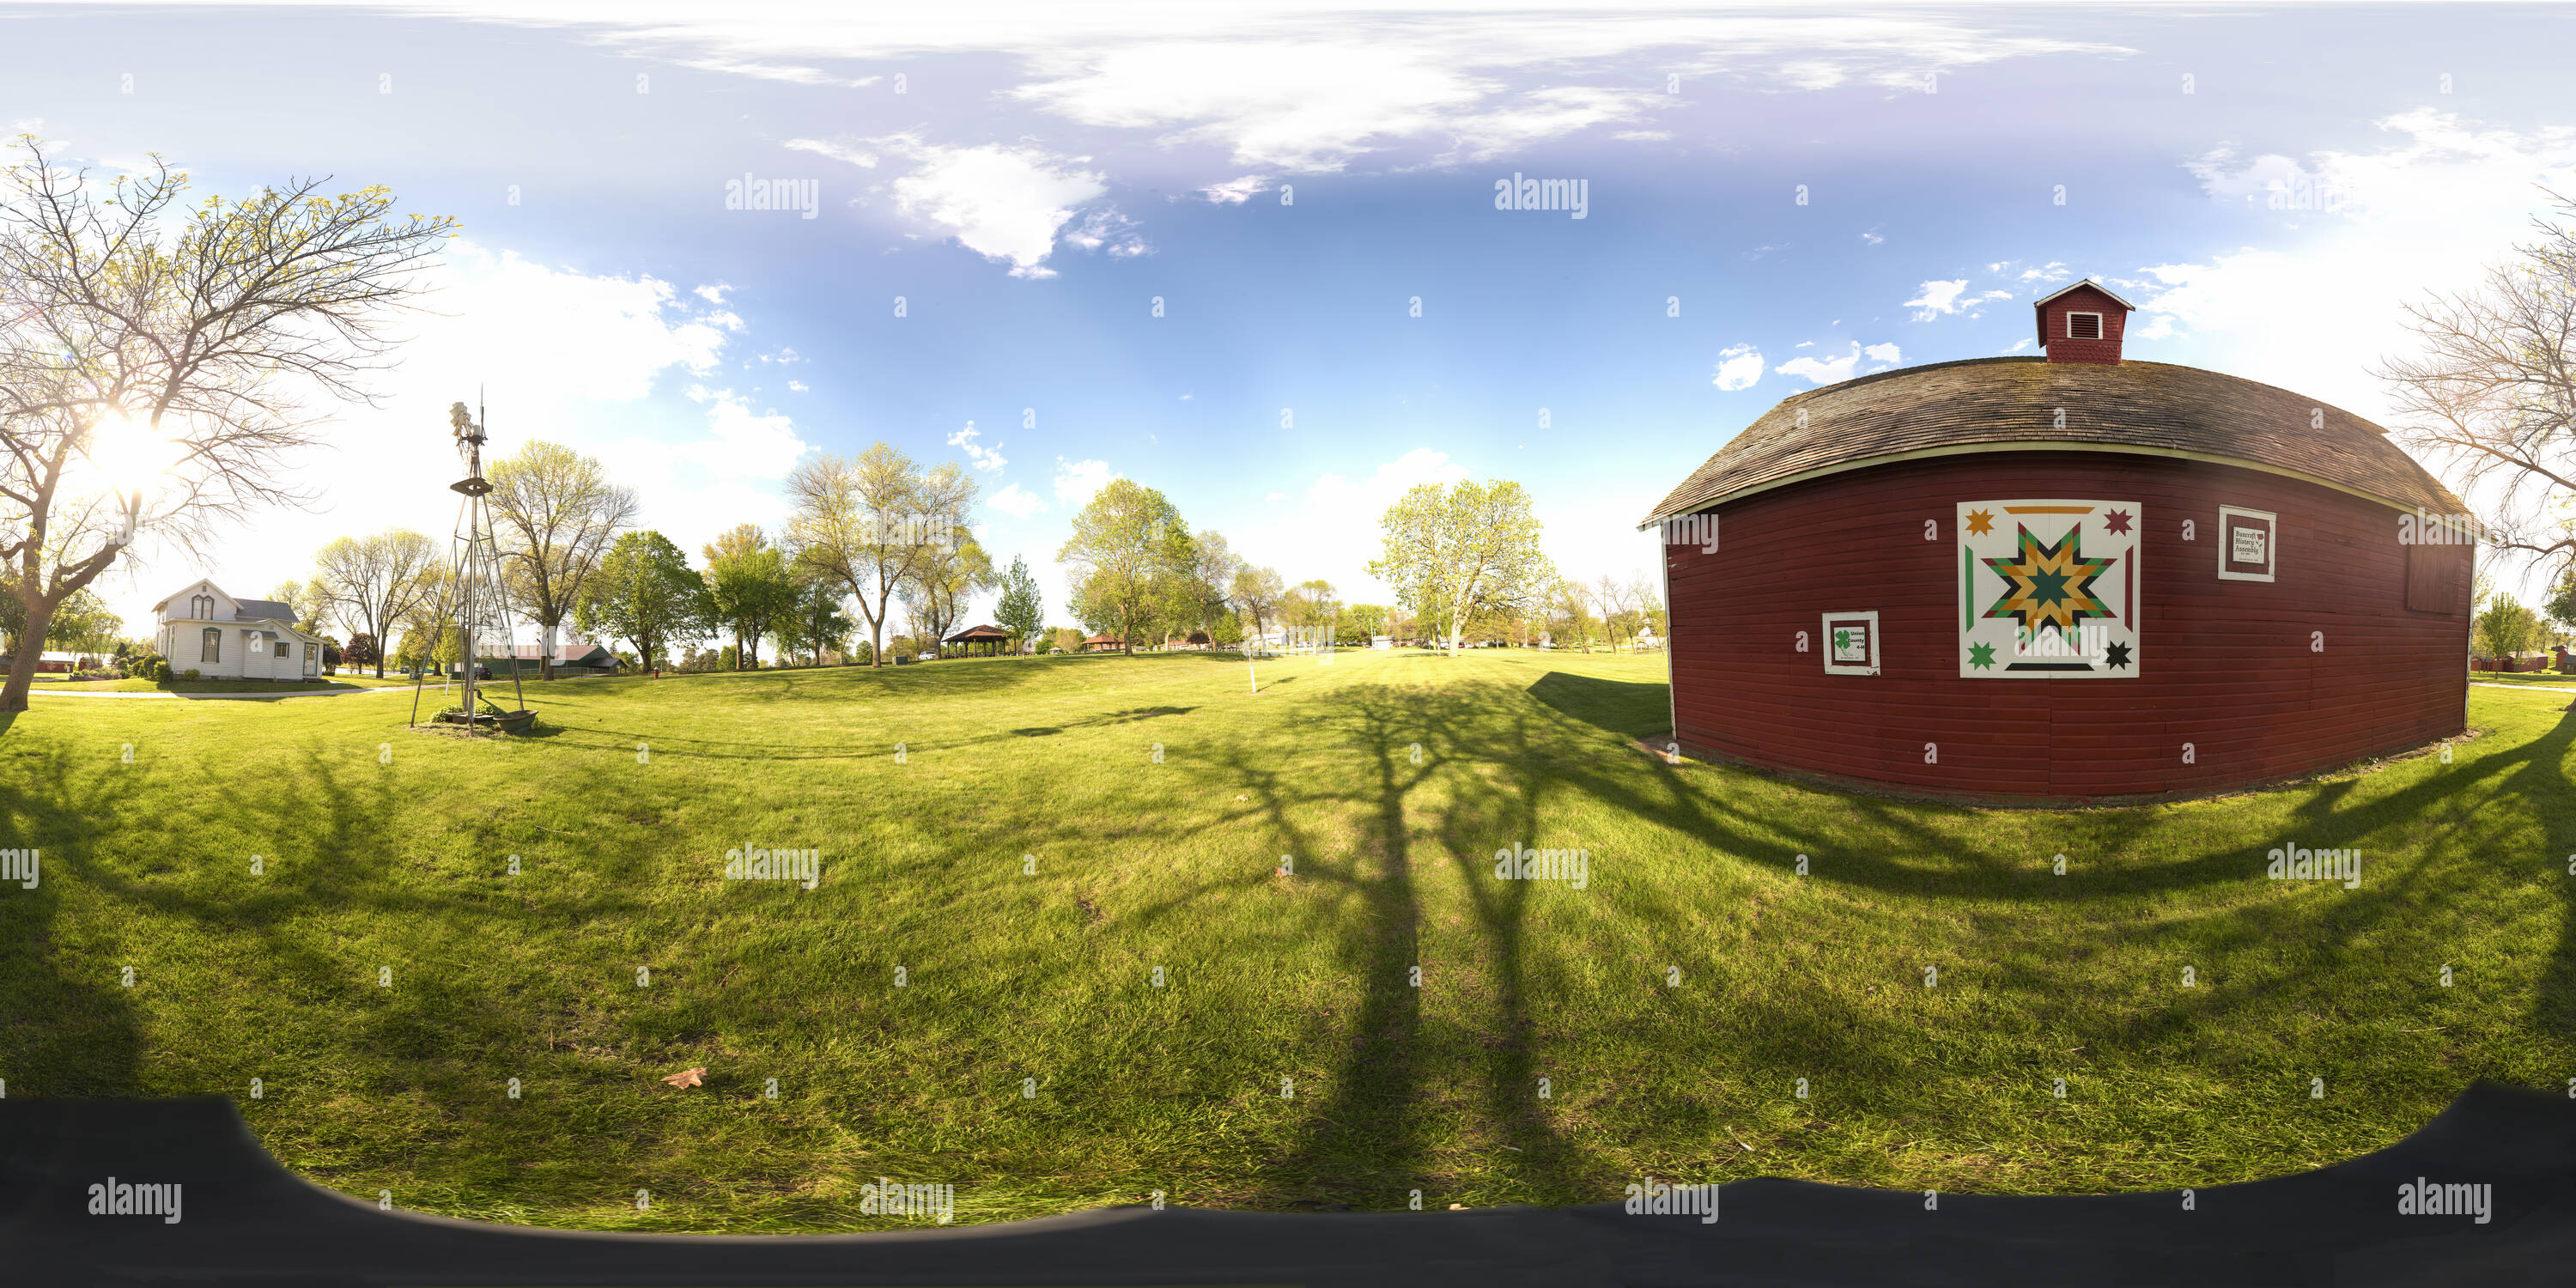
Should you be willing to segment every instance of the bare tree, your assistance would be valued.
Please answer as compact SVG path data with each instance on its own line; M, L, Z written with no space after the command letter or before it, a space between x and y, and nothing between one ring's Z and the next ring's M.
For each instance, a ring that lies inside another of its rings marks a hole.
M787 541L807 567L846 584L870 630L873 666L882 666L889 603L942 548L953 549L964 536L977 485L953 462L925 472L898 450L880 441L852 459L822 453L807 458L789 475L787 488L794 505Z
M20 160L0 176L0 559L13 560L29 635L41 639L57 607L105 571L145 532L199 552L217 525L261 506L306 501L285 484L284 457L315 442L322 418L305 413L302 393L365 400L358 378L380 364L392 341L381 330L389 312L407 305L452 220L392 217L393 195L379 186L328 198L324 179L294 180L236 203L213 198L169 228L187 179L156 159L152 172L97 190L82 171L55 166L35 136L19 136ZM37 655L22 649L0 696L0 712L25 710Z
M444 570L433 542L423 534L399 528L364 538L340 537L318 551L315 581L330 612L350 634L366 634L378 641L375 676L383 678L388 632L397 627L417 627L413 619L428 608L439 591Z
M2542 240L2515 248L2520 259L2491 267L2481 289L2409 306L2410 327L2425 343L2422 358L2387 360L2375 373L2393 384L2404 438L2448 463L2464 497L2491 480L2497 485L2482 537L2494 549L2519 551L2533 561L2556 560L2556 577L2576 568L2576 526L2565 517L2567 502L2576 501L2576 227L2535 218ZM2550 192L2562 215L2576 216L2576 202Z
M555 444L532 440L513 457L494 463L486 473L492 489L487 498L494 522L506 589L518 612L542 631L540 677L551 681L558 631L580 601L583 587L617 537L632 527L639 506L634 491L611 484L600 462Z

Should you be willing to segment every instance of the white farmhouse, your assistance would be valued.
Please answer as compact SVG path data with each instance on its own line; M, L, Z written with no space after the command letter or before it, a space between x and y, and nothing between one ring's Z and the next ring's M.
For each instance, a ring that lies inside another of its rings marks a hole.
M155 603L158 651L176 671L197 670L205 678L298 679L319 676L325 640L296 628L294 611L284 603L235 598L203 579Z

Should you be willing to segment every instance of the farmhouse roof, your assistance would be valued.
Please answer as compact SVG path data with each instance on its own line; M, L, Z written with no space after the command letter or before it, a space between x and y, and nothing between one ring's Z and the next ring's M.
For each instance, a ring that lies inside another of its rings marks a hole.
M235 601L237 607L236 620L250 621L259 620L273 620L292 625L298 618L296 611L289 605L283 602L240 599Z
M1008 633L995 626L987 624L975 626L946 638L946 643L964 643L994 641L1003 641L1009 638Z
M2054 450L2124 452L2213 461L2299 478L2395 506L2445 514L2465 512L2466 506L2368 420L2288 390L2200 368L2133 360L2112 364L2053 363L2031 355L1932 364L1858 377L1786 398L1726 444L1648 513L1641 527L1795 481L1896 460L1979 451Z

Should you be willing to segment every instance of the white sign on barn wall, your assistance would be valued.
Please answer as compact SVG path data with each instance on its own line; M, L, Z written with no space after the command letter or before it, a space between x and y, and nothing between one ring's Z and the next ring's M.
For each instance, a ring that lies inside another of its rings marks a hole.
M2141 673L2138 633L2143 507L2136 502L2083 500L2002 500L1959 503L1957 510L1959 547L1959 675L1970 678L2130 678Z

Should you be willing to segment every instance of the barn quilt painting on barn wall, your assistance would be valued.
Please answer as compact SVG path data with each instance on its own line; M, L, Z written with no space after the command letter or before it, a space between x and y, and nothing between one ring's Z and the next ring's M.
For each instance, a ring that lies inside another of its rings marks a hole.
M2139 675L2138 624L2143 507L2134 502L2078 500L2002 500L1961 503L1958 507L1960 602L1959 675L1972 678L2125 678Z

